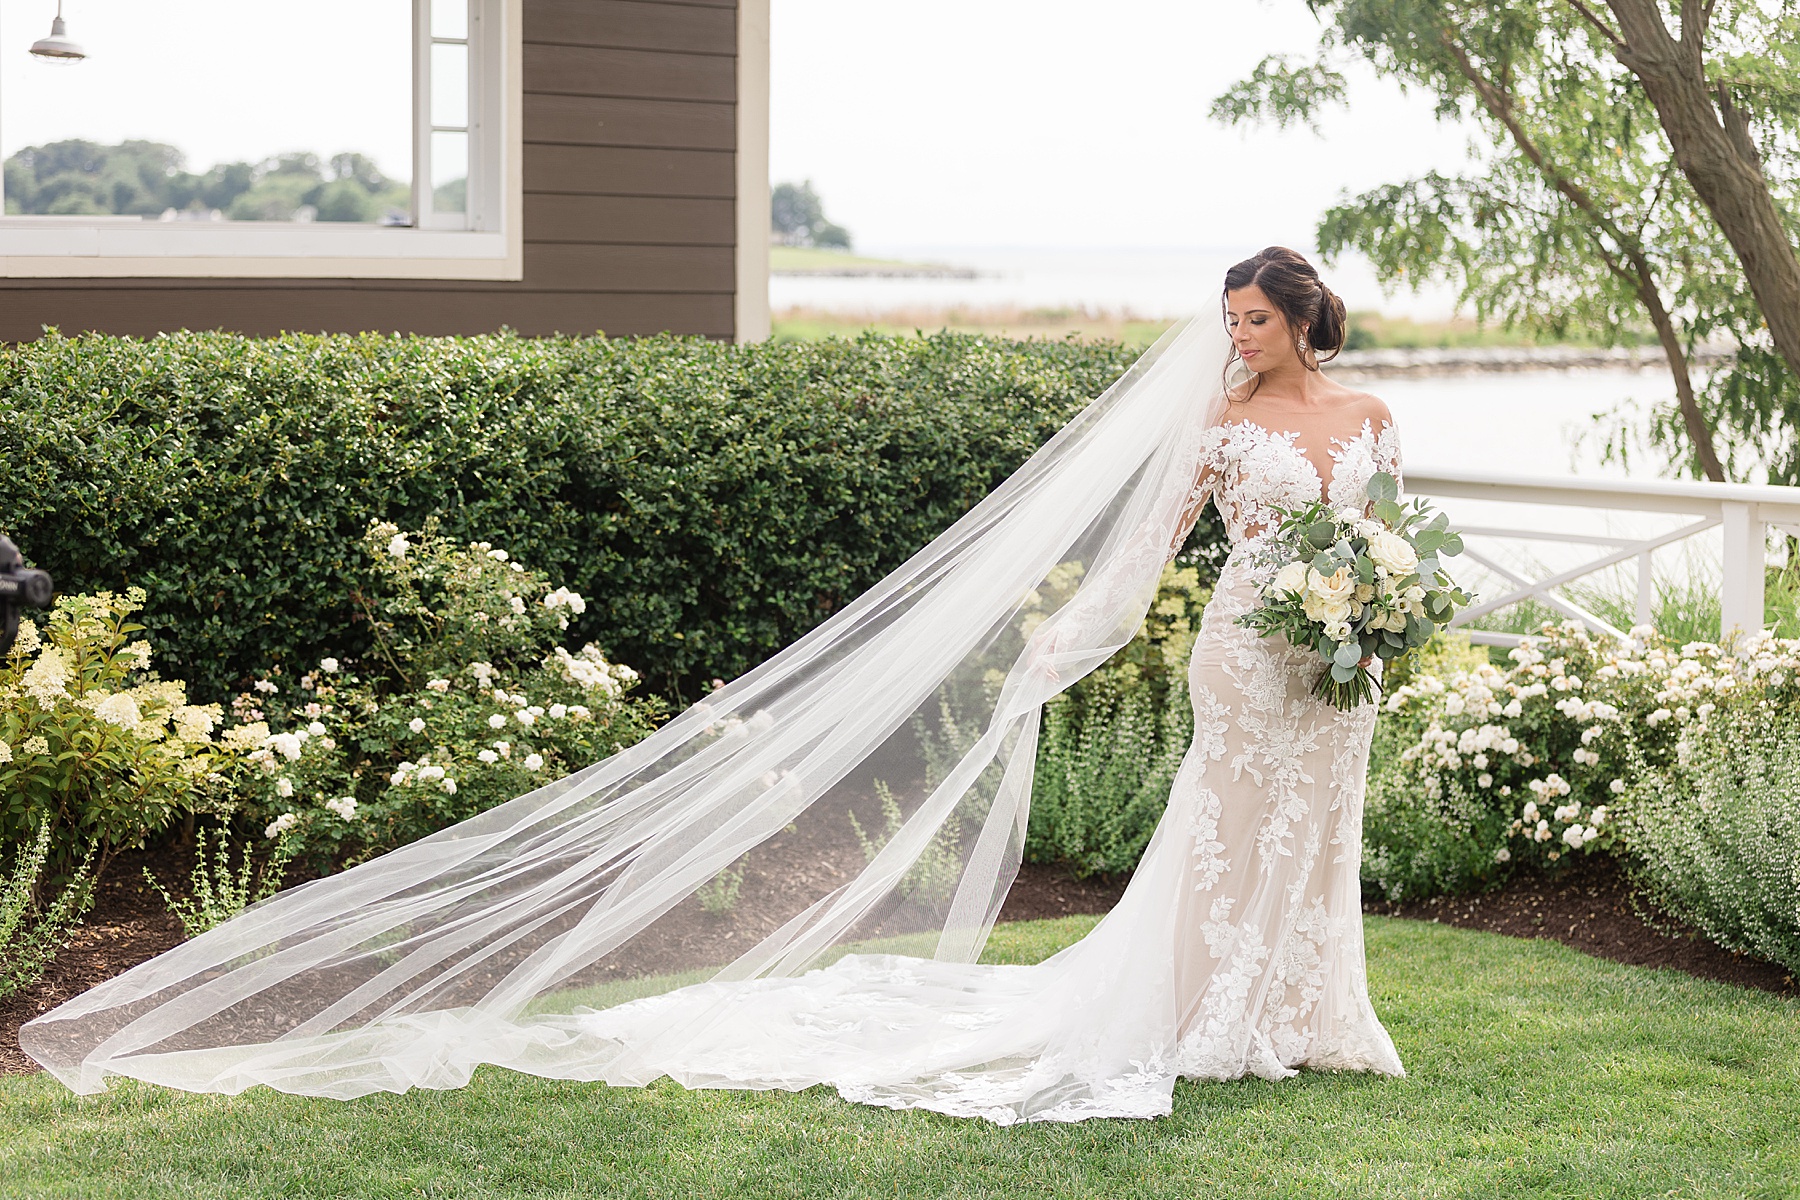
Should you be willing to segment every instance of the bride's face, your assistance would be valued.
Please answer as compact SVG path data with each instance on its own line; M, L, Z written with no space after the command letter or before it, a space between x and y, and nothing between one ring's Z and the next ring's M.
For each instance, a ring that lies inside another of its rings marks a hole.
M1250 370L1261 373L1275 370L1298 361L1296 337L1285 318L1260 287L1252 285L1241 289L1228 291L1226 298L1227 328L1245 364Z

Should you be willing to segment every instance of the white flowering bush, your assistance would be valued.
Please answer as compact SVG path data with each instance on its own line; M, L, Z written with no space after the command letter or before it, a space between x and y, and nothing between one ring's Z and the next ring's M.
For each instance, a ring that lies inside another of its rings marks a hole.
M116 849L137 844L192 810L215 810L225 799L230 781L248 748L242 740L214 736L223 719L219 705L189 705L182 682L162 680L152 668L150 644L133 636L145 628L130 619L144 605L145 593L133 587L123 597L109 592L60 597L41 627L22 619L17 639L0 668L0 852L18 849L43 827L49 830L48 856L54 872L65 872L89 846L98 851L97 870Z
M1637 627L1625 641L1593 636L1574 621L1552 626L1510 652L1507 670L1484 663L1445 673L1418 673L1386 698L1384 755L1374 758L1365 826L1365 879L1392 899L1476 889L1499 881L1520 865L1558 871L1582 853L1628 851L1615 816L1642 771L1660 769L1710 737L1725 710L1754 721L1800 706L1800 642L1759 636L1734 655L1712 643L1672 644L1648 627Z
M357 598L373 632L374 650L358 663L328 657L296 680L274 675L258 680L234 702L255 769L243 783L241 796L267 839L291 835L315 867L353 861L410 841L538 787L642 739L663 713L661 702L631 695L639 676L590 645L572 651L559 643L569 619L586 607L582 596L549 582L488 543L458 543L425 529L405 532L376 522L365 537L380 566L376 586Z

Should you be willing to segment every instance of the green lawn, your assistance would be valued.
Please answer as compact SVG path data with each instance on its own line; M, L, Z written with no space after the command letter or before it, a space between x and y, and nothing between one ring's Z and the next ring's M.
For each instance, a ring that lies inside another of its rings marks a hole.
M800 1095L687 1092L668 1084L641 1091L549 1082L487 1069L461 1092L372 1097L350 1103L297 1099L261 1091L234 1098L195 1097L134 1085L81 1101L41 1076L0 1080L0 1195L228 1197L432 1196L1031 1197L1800 1196L1800 1002L1592 959L1560 946L1377 917L1368 921L1372 990L1412 1074L1404 1080L1307 1074L1280 1084L1179 1085L1171 1119L1001 1129L982 1123L850 1106L820 1088ZM1031 961L1080 934L1092 921L1073 919L997 929L990 957Z

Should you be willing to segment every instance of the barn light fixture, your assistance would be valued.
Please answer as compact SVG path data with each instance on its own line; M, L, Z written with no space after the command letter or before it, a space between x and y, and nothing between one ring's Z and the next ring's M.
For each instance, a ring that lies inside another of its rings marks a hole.
M86 58L86 50L67 36L66 25L61 10L61 0L58 0L57 14L54 19L50 35L33 43L30 48L30 54L49 61L63 63L72 63Z

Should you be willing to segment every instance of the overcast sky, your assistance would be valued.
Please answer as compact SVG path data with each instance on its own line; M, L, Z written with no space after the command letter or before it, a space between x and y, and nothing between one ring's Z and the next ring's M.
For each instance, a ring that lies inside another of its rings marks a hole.
M870 246L1239 246L1309 242L1317 216L1340 192L1463 161L1465 134L1435 122L1428 102L1364 74L1354 80L1352 114L1333 116L1323 133L1225 130L1206 117L1211 98L1270 52L1307 53L1317 42L1317 26L1301 0L887 0L773 0L772 174L776 180L813 178L834 218ZM407 0L311 0L303 6L235 0L66 0L70 32L91 51L87 62L61 67L30 58L25 47L48 31L55 0L5 0L0 5L0 154L57 137L151 138L181 145L193 169L295 149L367 152L396 176L409 174Z
M258 160L283 151L310 150L326 156L349 149L373 156L384 169L402 178L410 177L410 5L407 0L308 0L303 4L269 3L264 0L63 0L69 35L83 45L90 57L76 64L49 63L29 56L28 45L49 33L56 0L0 0L0 154L58 138L81 137L109 143L135 137L172 143L185 150L190 169L199 171L219 161Z
M1224 129L1206 115L1212 98L1269 53L1309 53L1318 43L1318 26L1301 0L910 0L902 4L845 0L773 0L772 173L775 180L813 178L830 215L870 245L1235 246L1309 242L1317 217L1339 194L1434 167L1455 170L1465 161L1466 133L1436 122L1429 102L1363 72L1353 79L1351 115L1334 115L1322 132Z

